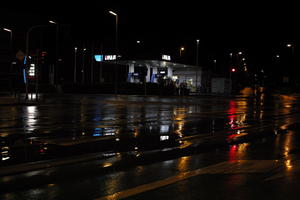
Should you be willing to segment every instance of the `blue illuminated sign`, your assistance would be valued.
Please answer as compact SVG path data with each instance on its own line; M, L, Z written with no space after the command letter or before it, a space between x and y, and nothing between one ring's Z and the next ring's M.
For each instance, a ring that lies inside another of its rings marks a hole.
M103 60L103 55L94 55L96 61L98 62L102 62Z

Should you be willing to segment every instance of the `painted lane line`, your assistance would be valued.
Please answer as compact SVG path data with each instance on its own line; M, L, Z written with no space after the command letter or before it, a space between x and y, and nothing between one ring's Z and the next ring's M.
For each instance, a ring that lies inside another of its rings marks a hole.
M277 167L281 164L275 160L238 160L236 161L228 161L217 163L219 164L212 165L192 171L184 172L174 176L161 180L145 184L129 189L125 190L109 195L95 199L96 200L115 200L122 199L142 193L159 188L185 180L191 178L195 176L206 174L230 174L253 173L265 173L270 171Z

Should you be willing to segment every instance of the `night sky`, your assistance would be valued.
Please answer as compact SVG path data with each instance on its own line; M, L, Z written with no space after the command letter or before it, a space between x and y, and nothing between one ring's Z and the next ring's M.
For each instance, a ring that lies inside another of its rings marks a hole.
M150 51L164 51L176 54L180 46L186 46L187 63L193 63L195 59L196 39L200 39L200 63L204 65L212 64L213 59L217 59L221 68L227 62L229 53L233 52L244 51L250 66L254 69L263 67L272 70L272 59L278 53L287 53L285 45L292 42L296 47L294 52L297 53L298 21L297 4L288 1L280 2L273 1L262 3L262 1L208 1L159 1L153 0L151 1L112 1L106 2L80 1L80 3L71 2L62 4L62 1L51 1L24 3L6 6L1 15L1 24L18 29L19 33L16 39L22 40L22 29L38 23L47 23L48 19L58 20L62 24L71 24L72 39L77 40L103 41L108 49L113 46L114 30L114 17L108 14L108 10L113 10L119 14L120 48L124 51L129 51L136 48L136 40L140 40L144 48Z

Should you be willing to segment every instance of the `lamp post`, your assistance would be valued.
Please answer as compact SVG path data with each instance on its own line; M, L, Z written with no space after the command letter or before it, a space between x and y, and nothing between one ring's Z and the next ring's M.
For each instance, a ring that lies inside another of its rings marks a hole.
M213 60L214 64L214 70L216 74L217 68L217 60L215 59Z
M9 42L10 48L10 60L11 58L10 63L10 70L12 73L13 66L13 62L12 64L13 60L13 37L12 30L7 28L3 28L3 30L10 33L10 44ZM13 82L11 82L11 86L13 86ZM16 97L16 93L14 90L15 95ZM13 89L16 90L16 89L17 88Z
M198 38L196 41L197 45L196 56L196 66L197 66L199 65L198 61L199 63L199 44L200 40ZM196 89L196 94L198 91L198 67L196 69L196 85L195 83Z
M10 33L10 51L11 59L12 59L13 45L13 37L12 30L7 28L3 28L3 30ZM12 66L12 60L11 62L11 68Z
M56 67L55 74L55 80L56 84L58 83L60 79L59 75L60 74L61 76L61 69L59 74L59 71L59 23L55 21L51 20L47 21L51 24L56 25L56 31L55 52L56 50L55 63Z
M88 49L84 48L83 50L83 54L82 57L83 55L82 60L83 65L82 68L82 74L81 72L82 76L82 80L81 78L82 84L83 86L85 79L85 59L84 61L85 51Z
M74 79L74 84L76 84L76 80L77 70L76 72L77 68L76 70L77 66L77 47L75 47L74 50L74 77L73 81Z
M181 47L180 50L180 58L182 56L182 52L186 49L183 47Z
M115 17L115 48L116 58L116 62L118 59L118 24L119 18L118 20L118 15L117 13L113 11L109 11L109 13ZM118 84L117 81L118 83L117 77L118 79L117 72L117 63L115 63L115 70L114 68L115 74L115 85L114 89L115 91L115 96L117 93Z
M289 42L286 46L286 47L291 48L292 54L293 57L294 53L294 45L290 43Z

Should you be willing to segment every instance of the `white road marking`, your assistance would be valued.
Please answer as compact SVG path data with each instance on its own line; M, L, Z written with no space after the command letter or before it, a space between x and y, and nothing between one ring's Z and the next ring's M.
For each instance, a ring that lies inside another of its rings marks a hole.
M196 176L206 174L227 174L260 173L264 173L268 172L281 165L277 160L238 160L236 161L229 161L223 162L213 165L212 165L192 171L184 172L172 177L145 184L129 189L125 190L106 196L95 199L96 200L116 200L125 198L162 187Z

